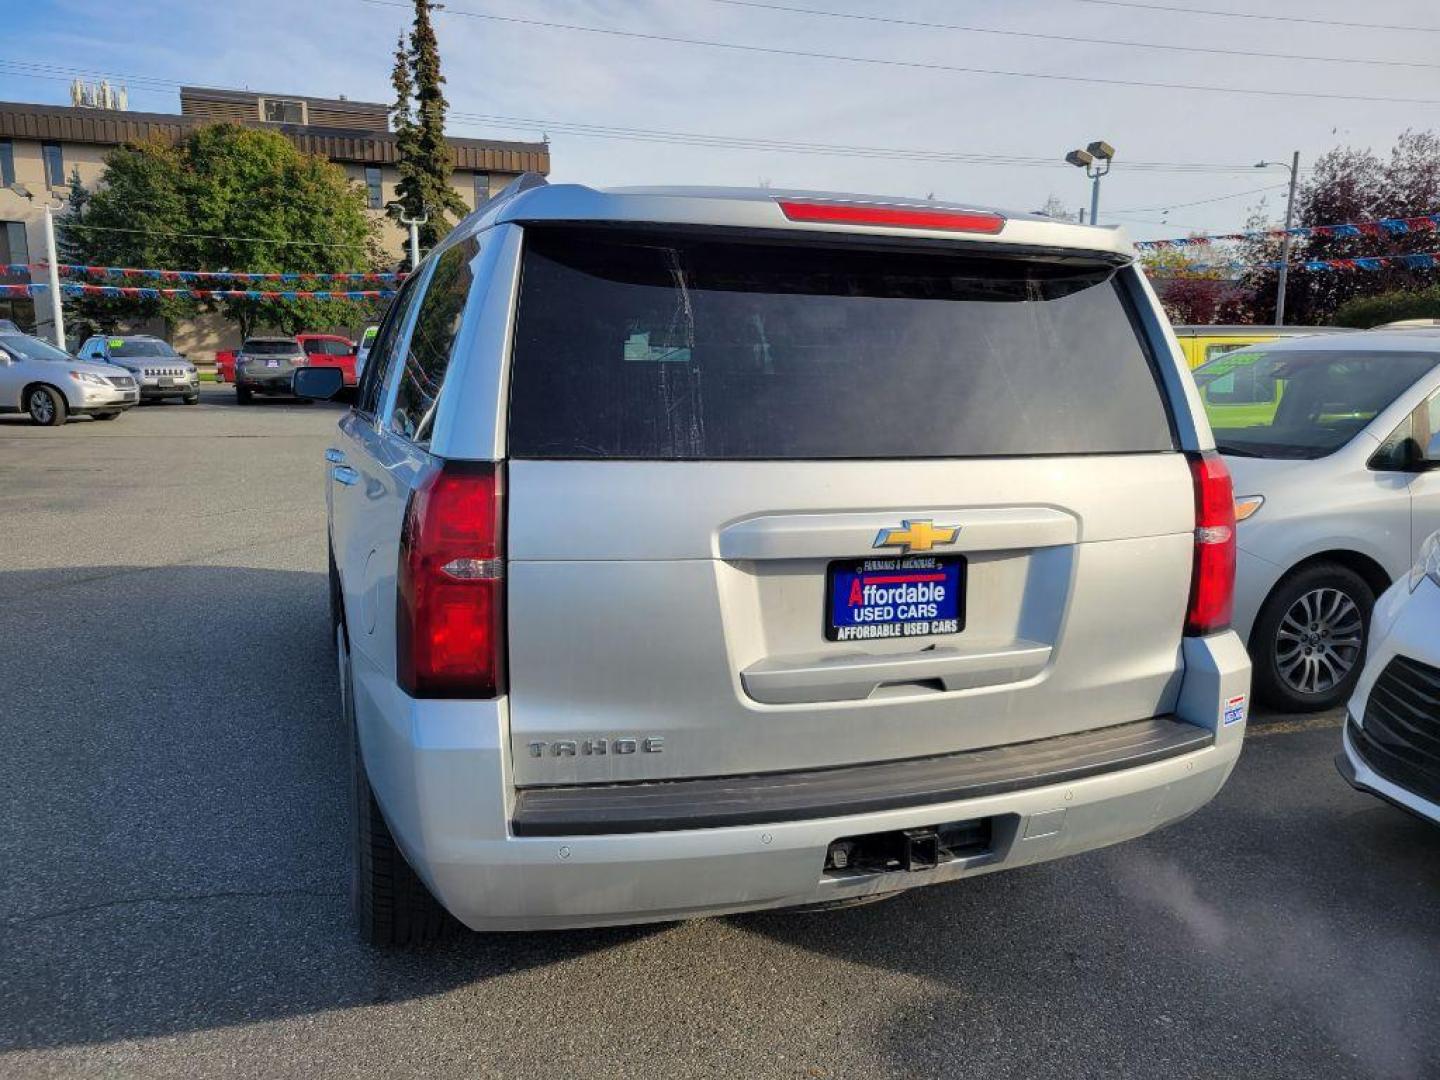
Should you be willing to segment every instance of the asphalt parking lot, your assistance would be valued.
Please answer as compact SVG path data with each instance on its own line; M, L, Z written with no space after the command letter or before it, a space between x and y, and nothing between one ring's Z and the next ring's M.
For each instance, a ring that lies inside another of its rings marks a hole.
M0 868L0 1077L470 1076L1436 1077L1440 1068L1440 832L1347 788L1333 770L1340 716L1254 721L1237 771L1215 804L1169 830L1120 847L829 914L748 916L621 930L469 937L415 954L375 952L352 940L345 911L345 745L335 715L335 678L327 635L322 454L337 408L281 402L237 409L228 389L207 387L200 406L141 407L107 425L81 420L55 431L0 417Z

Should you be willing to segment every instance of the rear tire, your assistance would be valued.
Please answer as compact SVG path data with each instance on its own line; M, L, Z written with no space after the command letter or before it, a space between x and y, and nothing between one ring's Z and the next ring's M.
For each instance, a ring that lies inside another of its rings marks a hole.
M336 628L342 709L350 745L352 780L350 787L351 889L352 916L360 939L368 944L385 947L415 947L439 941L455 933L460 924L440 905L403 856L386 823L371 788L360 751L354 712L347 636L343 624Z
M1250 649L1253 665L1253 683L1256 699L1274 709L1286 712L1318 711L1335 707L1348 699L1361 675L1375 594L1367 582L1358 573L1341 564L1327 561L1310 564L1281 581L1263 604L1252 631Z
M45 386L36 386L26 394L25 407L33 423L40 426L62 426L67 420L67 407L64 397L55 389Z
M252 392L249 388L236 386L236 398L237 404L242 406L252 404L253 400L253 396Z

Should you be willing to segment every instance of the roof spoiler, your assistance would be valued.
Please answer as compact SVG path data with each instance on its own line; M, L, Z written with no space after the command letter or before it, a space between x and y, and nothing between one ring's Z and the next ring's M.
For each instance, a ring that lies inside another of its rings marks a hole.
M524 172L493 197L485 204L487 208L528 190L542 186L548 186L548 181L542 174L534 172Z

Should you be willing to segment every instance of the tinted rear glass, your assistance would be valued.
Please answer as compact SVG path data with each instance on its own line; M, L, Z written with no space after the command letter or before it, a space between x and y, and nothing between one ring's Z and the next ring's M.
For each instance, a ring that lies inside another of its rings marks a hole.
M242 347L243 352L250 355L294 355L302 353L299 344L292 341L256 340L248 340Z
M509 439L512 456L542 458L711 459L910 458L1144 452L1174 449L1169 419L1149 357L1111 267L945 253L752 243L709 235L678 237L594 229L530 227L527 236L514 345Z
M352 351L348 343L329 339L311 339L304 342L304 349L309 354L337 356L349 355Z
M139 339L126 339L117 344L112 343L110 347L110 356L115 357L173 357L177 355L171 346L163 341Z

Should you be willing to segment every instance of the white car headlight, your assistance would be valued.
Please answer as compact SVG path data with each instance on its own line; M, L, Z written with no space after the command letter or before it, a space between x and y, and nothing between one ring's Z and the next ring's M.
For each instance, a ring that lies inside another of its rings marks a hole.
M1409 574L1409 589L1412 593L1426 577L1440 587L1440 531L1432 534L1422 543L1417 560Z
M72 379L83 384L92 385L109 388L111 385L106 379L99 375L89 372L72 370L68 372Z

